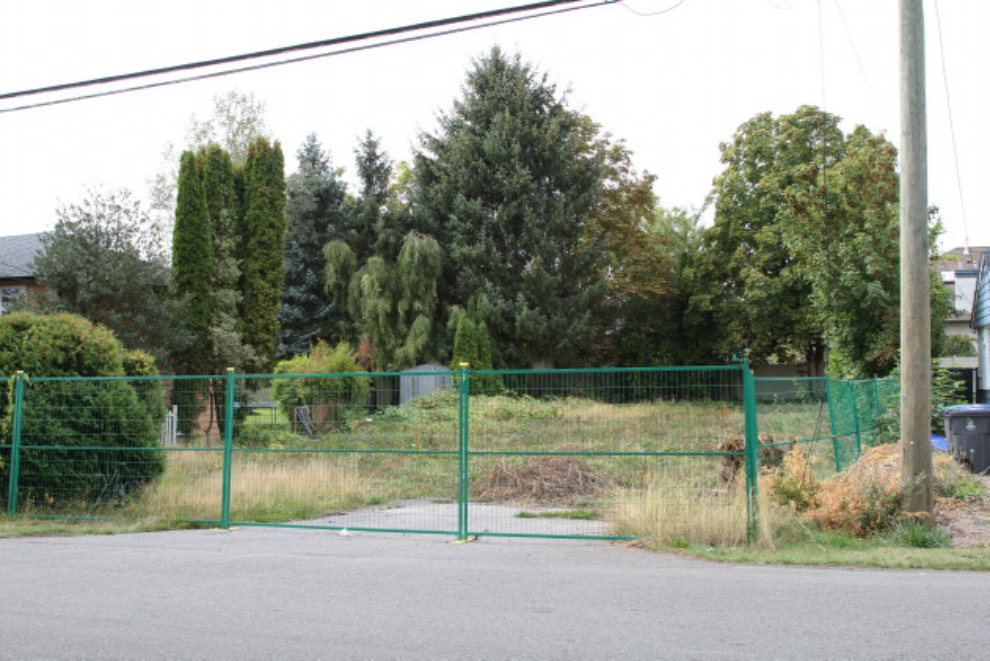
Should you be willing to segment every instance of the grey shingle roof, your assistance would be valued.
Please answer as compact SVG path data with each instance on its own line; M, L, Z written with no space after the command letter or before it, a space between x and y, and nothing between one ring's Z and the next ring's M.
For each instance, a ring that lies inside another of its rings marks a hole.
M42 248L41 239L43 235L42 233L8 236L0 236L0 278L34 278L34 271L31 265L36 255Z

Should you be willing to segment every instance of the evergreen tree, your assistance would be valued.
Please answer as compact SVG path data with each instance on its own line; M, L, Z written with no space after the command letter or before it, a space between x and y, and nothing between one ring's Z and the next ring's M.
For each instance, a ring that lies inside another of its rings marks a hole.
M284 280L284 243L286 230L284 160L280 144L261 138L252 143L249 147L244 170L241 263L242 300L241 309L241 331L245 343L252 348L255 356L248 369L257 372L267 372L274 367L278 326L278 314Z
M595 209L603 173L599 155L588 150L579 115L568 108L554 86L518 57L510 58L496 48L475 63L461 94L450 112L441 116L439 133L422 135L420 152L416 157L413 199L419 231L436 236L446 256L439 298L447 306L464 303L472 294L484 292L492 309L490 328L494 341L510 365L576 362L589 345L605 290L598 277L603 266L603 246L585 236L590 216Z
M376 255L393 262L397 257L405 236L411 228L406 217L406 208L396 202L392 181L394 166L387 152L381 149L380 141L368 130L355 151L356 167L360 186L359 195L349 212L349 232L344 238L363 260Z
M279 314L278 354L281 359L304 354L320 339L343 340L332 326L334 312L340 317L346 310L336 310L333 301L325 295L322 277L326 269L326 260L323 253L324 246L342 232L345 186L331 166L329 157L323 150L315 135L309 135L298 152L299 171L288 178L287 186L288 231L285 246L285 281Z
M210 320L208 329L209 345L212 350L210 372L220 374L228 366L240 368L251 362L252 352L243 342L239 331L238 310L241 299L239 288L240 271L236 254L237 202L233 167L230 155L217 145L211 145L198 152L198 161L201 171L210 224L213 255L213 264Z
M211 355L208 329L210 325L213 287L213 244L208 209L200 169L192 152L186 151L181 158L178 185L175 226L173 236L171 289L178 298L189 298L184 324L194 341L182 354L177 362L178 373L195 374L205 374L209 372Z
M452 358L450 368L453 371L459 370L461 363L468 363L472 370L493 370L493 350L492 341L484 317L484 310L488 307L484 296L476 295L471 297L466 310L456 309L454 316L456 320L456 327ZM502 390L503 385L499 375L476 375L471 378L472 390L477 393L494 394Z

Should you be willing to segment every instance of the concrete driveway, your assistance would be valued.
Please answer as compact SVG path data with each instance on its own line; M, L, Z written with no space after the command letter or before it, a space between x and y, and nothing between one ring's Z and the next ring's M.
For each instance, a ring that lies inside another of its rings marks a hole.
M771 567L723 565L654 554L601 542L492 539L458 545L443 537L243 528L228 532L202 530L98 537L61 537L0 540L0 657L7 659L64 658L221 659L548 659L987 658L986 622L990 611L990 575L980 573Z

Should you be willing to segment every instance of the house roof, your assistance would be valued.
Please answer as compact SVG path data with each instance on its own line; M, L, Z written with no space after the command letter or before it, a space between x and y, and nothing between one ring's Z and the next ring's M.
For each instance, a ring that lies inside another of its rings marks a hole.
M43 233L7 236L0 236L0 279L19 279L34 278L33 260L42 248L41 240Z
M981 258L984 253L990 253L990 246L974 246L967 249L963 247L957 247L943 253L941 258L936 263L937 270L941 273L952 273L974 271L979 268Z

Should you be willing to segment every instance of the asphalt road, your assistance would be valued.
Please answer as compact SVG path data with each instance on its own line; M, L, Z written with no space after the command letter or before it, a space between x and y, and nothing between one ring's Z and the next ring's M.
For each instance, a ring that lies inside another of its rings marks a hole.
M460 545L442 537L264 529L192 531L97 537L61 537L0 540L0 657L6 659L131 658L154 659L494 659L517 658L546 659L987 658L987 617L990 613L990 575L964 572L888 571L721 565L644 552L601 542L491 539Z

